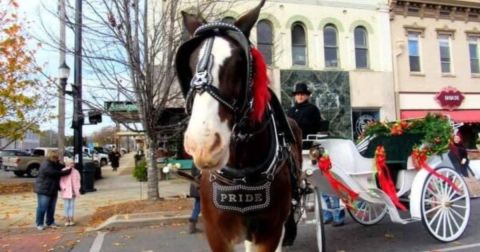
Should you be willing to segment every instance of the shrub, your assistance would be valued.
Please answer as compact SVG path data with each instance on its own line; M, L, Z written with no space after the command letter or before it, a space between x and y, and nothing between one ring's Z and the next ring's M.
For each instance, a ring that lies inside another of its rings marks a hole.
M133 176L139 181L147 181L147 164L145 160L142 160L138 162L133 171Z

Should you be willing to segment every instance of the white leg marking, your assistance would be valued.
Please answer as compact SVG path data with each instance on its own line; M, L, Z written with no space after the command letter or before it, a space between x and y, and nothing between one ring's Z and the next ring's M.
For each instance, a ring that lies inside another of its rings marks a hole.
M285 225L283 225L282 228L282 233L280 239L279 244L278 244L276 249L275 252L281 252L282 250L282 246L283 240L285 233Z
M254 248L254 244L251 241L245 240L244 242L245 248L245 252L254 252L257 250L253 250L256 248Z

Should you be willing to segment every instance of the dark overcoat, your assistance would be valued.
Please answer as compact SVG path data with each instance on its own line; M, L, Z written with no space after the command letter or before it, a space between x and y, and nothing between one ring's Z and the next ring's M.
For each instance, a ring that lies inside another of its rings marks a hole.
M316 134L319 132L321 125L321 118L319 109L313 104L307 101L299 104L297 103L289 109L287 115L296 121L302 131L302 138L305 139L307 135L312 134Z
M36 179L34 189L35 192L39 194L51 196L57 196L60 189L60 184L59 184L61 176L67 175L71 172L71 168L62 172L63 165L57 162L53 162L49 160L45 160L41 165L39 169L39 174Z

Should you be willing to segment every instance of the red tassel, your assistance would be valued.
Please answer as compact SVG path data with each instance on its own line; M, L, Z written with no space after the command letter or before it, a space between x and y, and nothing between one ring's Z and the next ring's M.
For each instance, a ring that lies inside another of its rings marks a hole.
M375 158L377 170L377 174L379 182L381 188L390 198L396 207L403 211L407 211L406 207L401 203L396 193L396 189L394 185L387 166L386 163L386 156L385 151L383 146L378 146L375 153Z
M417 170L423 168L425 169L430 173L439 178L451 186L455 191L460 192L460 189L448 178L441 174L440 174L426 163L428 155L426 150L417 148L413 150L411 155L413 160L414 165Z
M268 88L269 80L267 74L267 69L265 61L261 53L255 48L251 48L251 52L253 60L254 68L254 75L252 93L253 99L253 108L250 117L254 122L260 122L263 118L265 111L267 105L270 100L270 94Z
M353 202L357 199L358 193L355 192L336 179L330 171L331 167L331 163L330 159L328 155L323 155L325 156L320 157L318 161L318 166L323 173L330 185L346 205L350 209L354 208Z

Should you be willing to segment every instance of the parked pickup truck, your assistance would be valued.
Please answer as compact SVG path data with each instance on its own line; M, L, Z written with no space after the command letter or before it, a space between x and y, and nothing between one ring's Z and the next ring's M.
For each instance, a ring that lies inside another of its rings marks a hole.
M13 171L15 175L21 177L25 174L31 177L37 177L40 165L46 158L48 154L52 151L56 151L58 148L37 148L32 151L32 156L12 156L3 158L3 164L6 171Z

